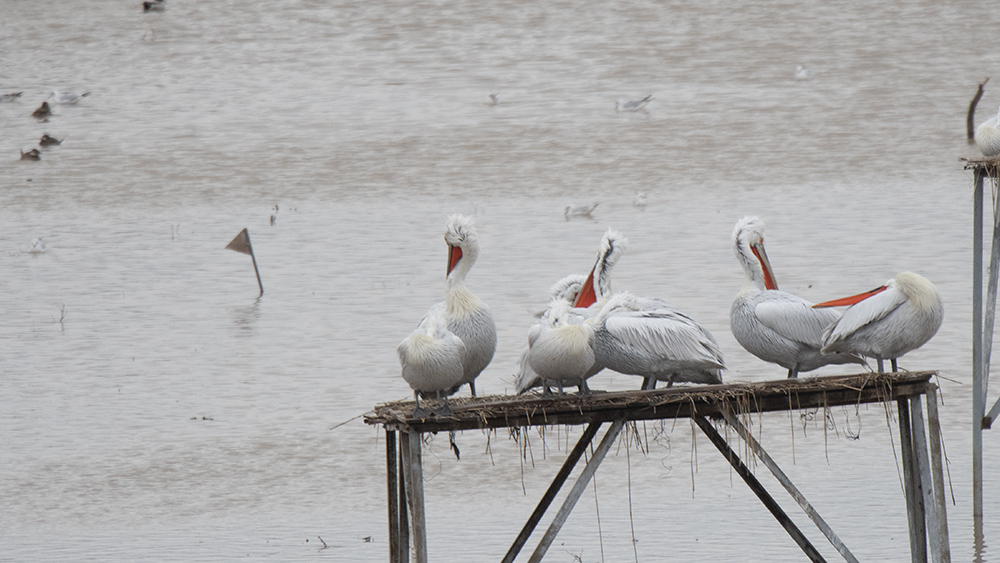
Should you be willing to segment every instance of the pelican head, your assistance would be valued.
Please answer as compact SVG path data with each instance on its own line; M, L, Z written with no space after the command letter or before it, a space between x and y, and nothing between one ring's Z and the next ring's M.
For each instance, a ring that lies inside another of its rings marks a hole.
M461 262L462 270L463 274L469 270L477 259L479 248L478 239L472 218L456 214L449 217L444 238L449 247L449 254L447 274L450 275Z
M588 307L598 300L610 296L612 292L610 275L613 268L627 248L627 240L622 233L613 229L608 229L601 242L597 259L588 277L584 282L574 305L576 307Z
M570 304L574 303L586 278L587 277L580 274L571 274L561 279L553 284L549 290L550 295L553 300L559 300L564 301Z
M747 274L749 280L760 289L778 289L776 281L765 250L763 240L764 224L757 216L746 216L738 221L733 232L734 249L738 260Z

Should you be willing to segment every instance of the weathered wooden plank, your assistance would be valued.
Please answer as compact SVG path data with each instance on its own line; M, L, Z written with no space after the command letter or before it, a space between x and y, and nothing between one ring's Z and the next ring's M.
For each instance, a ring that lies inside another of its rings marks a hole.
M571 473L577 462L593 439L602 423L594 422L588 426L556 475L540 501L503 559L501 563L513 563L525 543L564 483Z
M399 502L398 491L399 487L397 470L398 466L396 436L396 431L385 429L386 453L387 483L388 527L390 563L400 563L399 550Z
M934 501L939 517L938 522L938 529L931 531L939 537L938 553L935 558L942 563L950 563L950 544L947 520L947 511L944 486L940 424L938 409L936 388L932 386L926 395L928 427L928 437L930 452L931 471L933 479Z
M754 453L772 473L780 483L844 558L848 563L859 563L858 560L826 522L759 443L733 413L725 413L725 420L750 447Z
M933 490L931 473L927 449L927 444L922 407L920 397L910 397L910 406L911 426L917 473L921 488L925 517L925 534L930 545L931 560L935 563L940 563L938 559L939 547L937 508L933 498Z
M568 494L566 499L530 558L528 563L540 563L547 550L565 522L577 502L625 424L623 420L616 420L609 427L601 442L571 490Z
M926 534L922 495L913 441L909 400L901 397L897 402L901 449L901 460L903 468L904 489L906 500L912 563L927 563Z
M826 562L821 555L761 484L733 450L729 447L724 438L719 434L708 420L701 416L694 416L693 419L724 456L766 507L800 547L809 559L815 563Z
M406 469L410 477L407 481L409 504L411 516L411 534L413 545L414 559L416 563L427 563L427 550L424 493L422 471L422 436L414 431L406 434L407 438L409 455L408 465Z

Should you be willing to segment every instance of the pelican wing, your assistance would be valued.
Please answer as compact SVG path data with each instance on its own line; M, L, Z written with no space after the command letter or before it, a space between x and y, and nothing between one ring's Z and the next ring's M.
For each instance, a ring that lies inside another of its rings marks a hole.
M888 289L865 299L847 308L839 320L830 326L824 335L824 347L846 338L865 326L880 320L884 318L906 302L906 297L897 287L889 287Z
M708 334L690 318L676 311L659 310L655 311L623 312L611 314L604 323L605 330L625 345L652 356L665 358L711 362L720 368L724 367L721 351Z
M779 335L789 340L802 343L818 349L822 346L823 333L832 323L836 322L839 316L837 312L829 309L813 309L811 303L794 295L783 292L775 291L768 300L758 303L754 310L759 321Z

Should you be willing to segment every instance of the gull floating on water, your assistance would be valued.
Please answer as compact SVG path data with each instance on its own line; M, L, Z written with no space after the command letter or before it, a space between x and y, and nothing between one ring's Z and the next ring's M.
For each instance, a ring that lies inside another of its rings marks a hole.
M85 92L81 94L70 92L60 92L56 90L53 90L50 98L53 98L55 103L62 105L75 104L85 97L89 96L91 92Z
M497 93L493 92L489 94L490 101L490 105L498 105L500 102L499 96Z
M631 101L623 99L616 100L616 111L629 111L633 112L641 110L652 100L652 95L647 95L646 97L640 100L633 100Z
M1000 155L1000 110L997 115L978 126L975 132L974 138L977 146L984 155L990 157Z
M633 200L633 205L637 207L642 207L644 208L647 204L647 197L645 193L636 191L634 195Z
M39 142L39 146L46 147L60 145L62 141L51 136L47 134L43 134Z
M592 217L593 212L600 203L594 203L589 205L570 205L565 208L564 213L564 217L568 220L572 217Z
M901 272L883 286L858 295L817 304L815 308L851 305L840 318L826 329L823 336L823 353L851 353L877 359L879 372L883 372L883 360L891 360L892 371L897 371L897 358L923 345L935 335L943 321L943 303L935 285L922 276L911 272Z
M40 152L37 148L33 148L27 152L20 151L20 160L28 160L37 161L41 160L40 156Z
M46 245L41 237L32 239L31 247L28 252L34 254L38 254L46 252Z
M23 92L17 92L15 93L0 94L0 102L12 102L17 99L21 96Z
M795 67L795 76L794 74L796 80L809 80L812 76L812 71L803 65L800 64Z

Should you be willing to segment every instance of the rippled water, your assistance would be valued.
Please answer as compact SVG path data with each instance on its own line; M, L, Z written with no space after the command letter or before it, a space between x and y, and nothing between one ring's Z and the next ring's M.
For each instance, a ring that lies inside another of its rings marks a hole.
M168 0L166 12L142 14L139 2L0 0L0 93L25 91L19 101L0 104L0 370L0 545L11 560L386 560L384 450L380 431L350 420L375 404L409 396L393 349L443 291L445 217L454 211L476 216L484 251L468 282L493 308L499 331L497 357L476 383L482 393L508 393L527 328L553 280L589 268L602 232L611 225L630 237L630 251L616 270L616 287L668 298L714 332L728 357L727 382L781 378L784 371L744 353L728 331L728 306L743 280L728 239L737 218L758 213L768 224L768 249L783 288L815 301L868 289L907 268L932 278L946 299L946 322L933 341L902 359L902 367L941 372L943 423L955 504L948 506L954 559L973 559L970 456L971 178L957 158L976 154L964 139L965 110L978 82L1000 69L995 37L1000 15L989 2L915 3L788 2L734 5L721 2L520 3L235 1L204 3ZM802 554L699 433L682 423L639 427L649 452L615 448L550 552L549 560L800 560ZM908 550L895 421L873 406L835 411L825 432L822 413L773 414L758 421L764 445L861 560L903 561ZM438 435L425 453L430 553L435 561L499 560L581 430L552 429L531 433L527 460L506 435L462 433L458 462ZM994 560L1000 485L990 467L1000 443L986 432L986 560ZM47 123L28 116L53 89L93 93L75 106L57 106ZM266 293L260 300L249 258L223 248L243 227L249 227ZM17 160L44 132L66 140L33 163ZM778 498L822 552L833 561L837 555L787 498ZM563 220L566 204L601 202L592 220ZM637 379L605 373L592 380L594 388L633 389ZM655 98L644 113L616 113L615 99ZM979 107L982 121L1000 101L991 83ZM47 253L28 254L33 237L44 237ZM812 80L793 80L797 63L813 70ZM631 205L636 190L649 198L645 209Z

